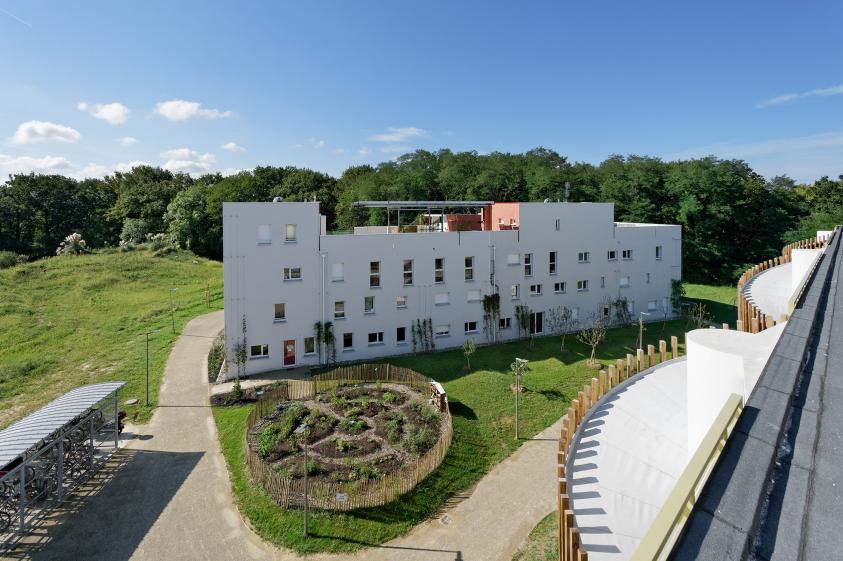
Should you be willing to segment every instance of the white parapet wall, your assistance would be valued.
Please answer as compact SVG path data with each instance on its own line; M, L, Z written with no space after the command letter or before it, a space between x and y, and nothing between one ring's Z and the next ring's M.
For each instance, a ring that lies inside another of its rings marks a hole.
M792 265L791 272L791 294L796 293L799 288L803 285L806 276L825 249L795 249L791 251L791 261ZM821 232L818 232L817 238L820 239Z
M739 394L746 400L754 388L786 324L782 323L756 334L721 329L699 329L686 333L688 416L688 460L692 457L731 393Z

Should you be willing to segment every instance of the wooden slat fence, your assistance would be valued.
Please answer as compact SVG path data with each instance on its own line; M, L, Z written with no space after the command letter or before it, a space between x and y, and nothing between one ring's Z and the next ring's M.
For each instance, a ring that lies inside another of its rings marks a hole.
M442 420L440 438L436 445L410 464L379 479L354 482L309 482L308 495L310 507L327 510L344 511L383 505L396 499L413 488L440 465L452 442L453 430L450 412L446 405ZM365 363L338 367L328 372L318 374L307 380L289 380L264 394L247 417L245 431L249 431L262 418L276 407L281 401L311 399L318 394L346 384L382 382L409 386L425 394L432 380L410 369L388 364L372 364ZM245 462L254 482L262 486L278 505L285 509L304 504L304 479L287 479L276 473L250 446L247 437L245 443Z
M558 443L557 460L557 491L558 541L559 561L587 561L588 554L581 544L580 531L576 524L566 476L566 465L572 442L578 428L591 408L597 404L612 388L659 363L679 356L677 336L672 336L670 342L670 353L668 358L667 341L659 341L658 353L653 345L648 345L646 350L638 348L635 355L627 354L625 359L618 359L604 370L600 370L597 377L593 377L578 394L562 419L562 428Z
M794 249L819 249L826 246L828 239L826 238L819 241L813 238L805 239L784 246L781 256L758 264L745 271L738 281L737 288L737 303L738 313L737 330L752 333L756 333L774 326L779 322L788 320L786 316L775 318L764 313L745 297L744 292L745 285L755 276L771 268L791 262L791 254Z

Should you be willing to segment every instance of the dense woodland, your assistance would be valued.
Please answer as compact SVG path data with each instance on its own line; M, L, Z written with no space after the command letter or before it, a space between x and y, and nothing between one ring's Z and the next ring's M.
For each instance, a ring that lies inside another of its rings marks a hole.
M383 223L382 211L354 209L350 203L359 199L424 200L460 199L520 201L564 200L567 183L570 201L614 201L617 221L672 223L683 225L685 279L695 281L730 283L749 265L778 255L782 245L843 222L843 175L836 180L823 177L811 185L798 185L788 177L779 176L767 181L743 161L708 158L669 162L645 156L612 156L600 164L572 163L552 150L537 148L524 154L460 152L419 150L374 167L366 165L350 167L337 179L320 172L292 167L260 167L227 177L214 173L197 178L144 165L101 179L77 180L57 175L12 175L0 188L0 249L35 258L52 255L66 235L79 231L91 248L143 241L147 234L164 233L168 239L201 255L219 259L222 253L222 202L227 201L268 201L279 195L290 201L319 200L331 230L346 230L358 225Z

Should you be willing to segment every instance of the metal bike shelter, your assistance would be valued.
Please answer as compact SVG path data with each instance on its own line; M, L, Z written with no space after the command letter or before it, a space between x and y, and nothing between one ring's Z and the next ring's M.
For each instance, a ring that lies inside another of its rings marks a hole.
M11 545L53 508L61 504L68 495L90 478L117 449L120 428L118 395L125 382L116 381L88 385L70 391L0 432L0 547Z

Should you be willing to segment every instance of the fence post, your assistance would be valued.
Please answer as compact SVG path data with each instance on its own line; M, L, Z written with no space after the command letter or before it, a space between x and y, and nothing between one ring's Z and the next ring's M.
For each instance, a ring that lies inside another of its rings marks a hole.
M678 338L675 336L671 336L671 342L672 358L677 358L678 356Z
M638 348L636 352L636 363L637 373L641 373L643 370L643 359L644 353L643 349L639 348Z
M606 385L606 378L605 371L600 370L598 374L599 378L599 395L601 399L605 395L607 390Z
M626 356L626 366L627 376L628 378L634 376L633 367L633 355L628 353Z
M648 362L648 368L654 366L654 347L652 344L648 344L647 348Z
M622 381L627 379L629 377L628 376L625 370L624 363L622 359L617 359L616 362L616 367L620 377Z
M667 359L667 346L666 341L660 339L659 344L659 361L664 363Z

